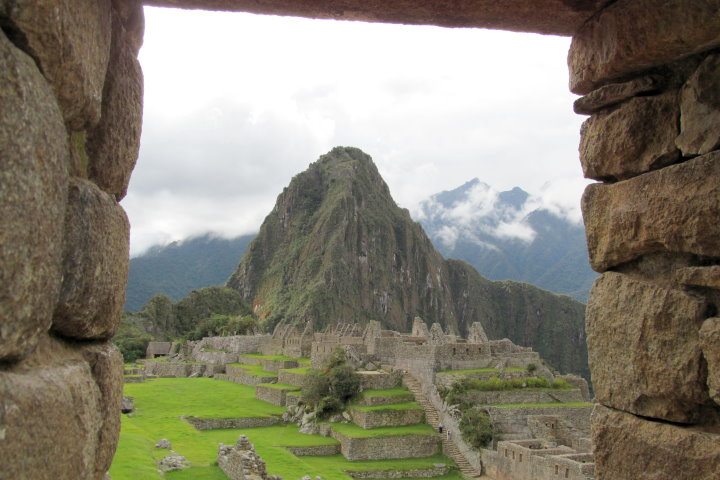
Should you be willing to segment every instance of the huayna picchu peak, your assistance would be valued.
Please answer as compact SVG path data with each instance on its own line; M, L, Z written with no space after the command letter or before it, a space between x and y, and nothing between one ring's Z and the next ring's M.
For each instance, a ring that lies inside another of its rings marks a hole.
M446 260L438 253L420 225L412 220L408 211L397 206L370 156L355 147L336 147L293 178L281 194L227 285L239 291L268 329L282 320L299 324L312 320L317 328L343 323L378 321L387 329L409 331L416 314L433 323L438 322L448 332L466 336L471 323L482 322L491 338L509 338L519 344L532 346L558 370L588 375L584 322L584 305L567 297L550 293L526 284L508 281L492 282L482 277L468 264L455 260Z

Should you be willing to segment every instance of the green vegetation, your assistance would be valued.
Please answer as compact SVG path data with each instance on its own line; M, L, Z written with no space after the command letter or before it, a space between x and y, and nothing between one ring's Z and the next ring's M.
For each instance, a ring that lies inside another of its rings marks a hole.
M251 315L237 316L212 313L210 317L200 320L193 330L186 335L189 340L201 340L203 337L214 336L245 335L258 328L257 320Z
M401 387L389 389L367 389L362 392L362 397L367 398L376 398L374 397L387 398L396 397L403 398L408 397L413 398L412 394L407 388Z
M306 377L302 390L302 401L314 408L319 418L325 418L332 414L342 411L346 405L360 393L361 380L354 368L347 364L344 351L338 349L328 360L326 367L323 371L315 370L310 370Z
M259 328L257 321L237 291L223 287L209 287L193 291L185 298L174 304L170 298L164 295L154 295L139 312L132 314L125 313L118 333L113 340L123 354L126 362L143 357L149 341L192 340L196 340L206 336L221 335L244 334Z
M125 362L132 362L145 357L148 344L152 339L152 336L146 332L128 317L124 315L118 330L113 341L122 354Z
M369 438L397 436L416 435L420 435L424 436L436 434L435 430L430 425L422 423L408 426L392 427L383 427L368 429L363 428L351 423L346 424L342 423L333 423L332 428L339 433L348 437L355 438Z
M368 412L377 411L400 410L422 410L421 406L415 402L406 402L404 403L400 403L380 405L368 406L354 406L353 409L360 411Z
M495 408L508 409L515 409L548 408L570 408L591 407L594 405L589 402L549 402L545 403L527 403L503 404L487 405Z
M217 447L219 443L233 444L241 434L247 435L267 464L269 473L291 479L305 475L320 476L325 480L350 480L345 471L353 471L426 468L438 463L452 463L449 459L441 455L418 459L366 461L349 461L340 455L295 457L286 447L295 447L338 444L336 440L328 437L300 434L296 425L279 425L261 428L198 431L179 417L194 416L204 418L230 418L271 416L281 414L285 409L255 399L253 387L203 378L150 379L147 383L125 385L125 394L134 397L136 412L128 416L123 414L120 441L110 472L113 480L163 480L227 480L216 464ZM188 459L193 466L186 470L168 473L164 477L157 471L156 462L168 454L167 450L157 449L153 446L161 438L170 439L173 449ZM454 472L437 480L461 480L459 473Z
M309 367L297 367L299 368L281 369L281 370L288 373L300 375L306 375L310 372L311 368Z
M462 375L485 374L499 374L503 372L514 373L525 372L526 370L522 368L518 367L508 367L503 369L491 368L478 368L468 369L448 370L444 370L437 373L456 375Z
M205 235L187 239L167 245L153 247L143 254L130 259L125 310L136 313L148 302L153 295L162 294L173 301L180 300L194 290L213 285L222 285L232 273L254 236L254 234L230 239L225 239L210 235Z
M442 398L450 405L458 405L462 411L469 409L472 405L472 401L466 394L473 391L504 391L518 389L545 390L551 390L570 389L574 387L563 379L556 379L551 382L544 378L540 377L523 377L504 379L496 377L492 377L487 379L460 378L453 383L450 388L439 388L438 391Z
M487 446L492 442L494 431L490 415L485 411L472 408L465 411L462 416L459 426L463 439L472 446L477 449L483 448Z
M228 364L239 367L244 370L249 374L253 376L262 377L277 377L277 373L275 372L264 370L262 365L250 365L238 363Z

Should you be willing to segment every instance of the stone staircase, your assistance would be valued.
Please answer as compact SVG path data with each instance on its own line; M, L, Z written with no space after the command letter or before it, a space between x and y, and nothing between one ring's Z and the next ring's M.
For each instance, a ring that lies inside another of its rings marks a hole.
M427 422L437 430L439 423L439 417L436 409L423 393L421 383L406 372L403 377L403 383L414 395L417 403L421 405L425 412ZM455 462L464 478L469 479L485 479L478 470L471 465L452 440L448 440L447 435L442 435L443 452Z

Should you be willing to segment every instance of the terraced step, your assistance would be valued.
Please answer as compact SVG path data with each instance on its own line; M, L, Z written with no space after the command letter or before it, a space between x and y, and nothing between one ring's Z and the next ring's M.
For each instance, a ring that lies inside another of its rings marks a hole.
M354 423L361 427L366 429L380 427L393 427L410 425L414 425L420 423L425 423L425 415L424 410L417 402L406 402L404 403L389 404L369 406L361 406L357 405L350 408L349 412Z
M300 391L300 388L296 386L283 384L278 384L259 384L256 386L255 395L256 398L278 406L287 406L288 402L288 394Z
M344 457L349 460L369 460L419 458L431 456L440 453L441 441L434 429L426 424L420 424L398 427L385 427L370 429L364 429L354 424L345 424L340 423L331 425L331 436L341 443L341 451Z
M277 373L265 370L261 365L251 365L237 363L225 365L226 374L216 375L217 379L225 380L244 385L254 386L259 384L272 383L277 382Z
M424 395L420 382L408 374L403 375L403 382L414 395L417 402L424 409L427 422L436 430L439 425L439 417L435 408ZM452 440L448 440L447 437L443 437L442 442L443 448L443 452L452 459L456 464L463 477L470 479L481 478L481 472L478 472L467 460L462 454Z
M303 361L300 359L289 357L282 355L242 354L239 358L239 363L247 365L252 365L261 366L264 370L277 373L281 369L289 369L298 368Z

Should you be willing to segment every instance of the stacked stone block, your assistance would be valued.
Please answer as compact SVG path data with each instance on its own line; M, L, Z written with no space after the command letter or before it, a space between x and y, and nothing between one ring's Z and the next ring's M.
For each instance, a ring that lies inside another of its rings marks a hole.
M569 55L571 91L585 95L574 104L577 112L591 115L581 129L580 159L586 177L602 181L587 187L582 202L591 265L602 274L592 289L586 317L591 375L598 403L592 419L597 479L638 478L711 479L720 476L720 403L717 393L720 346L716 315L720 297L720 221L720 1L668 0L660 8L652 0L617 0L599 12L575 33Z
M128 266L129 222L118 202L126 194L128 178L137 158L141 125L143 78L137 56L143 36L143 14L141 2L112 0L43 2L22 0L0 3L0 214L0 395L0 477L43 479L57 478L100 479L107 473L117 444L122 383L122 355L109 341L120 323Z

